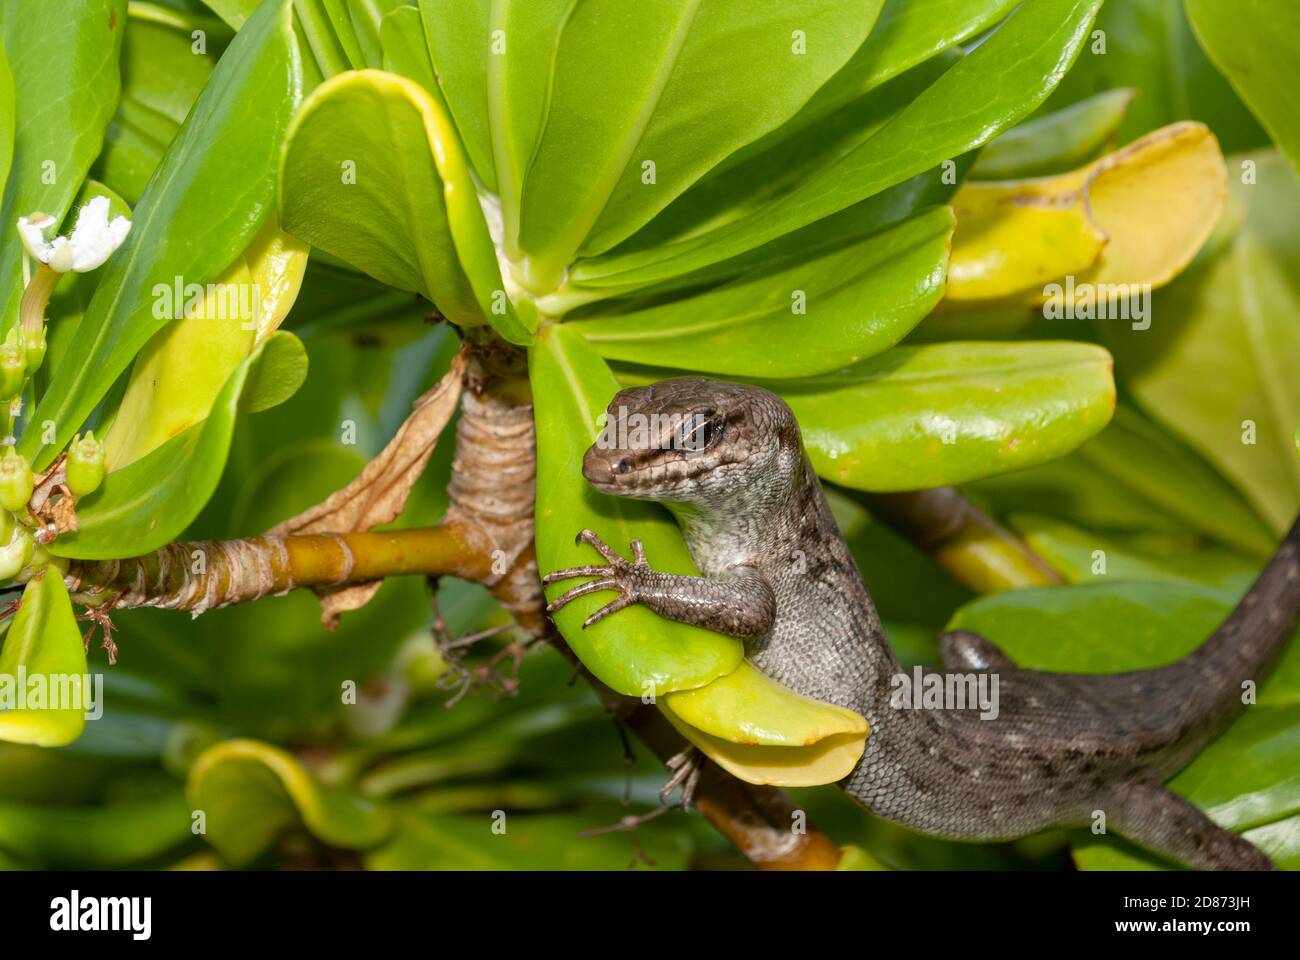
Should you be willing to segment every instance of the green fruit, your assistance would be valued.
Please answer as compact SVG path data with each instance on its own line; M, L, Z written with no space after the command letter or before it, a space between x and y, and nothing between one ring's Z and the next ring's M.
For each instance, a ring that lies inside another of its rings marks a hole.
M66 469L66 484L75 497L80 497L87 495L97 489L104 479L105 467L105 454L103 444L96 440L92 430L83 438L79 435L75 437L69 451Z
M12 513L25 512L34 488L34 481L31 467L26 458L16 453L13 447L9 447L0 459L0 507Z
M16 525L9 539L0 549L0 580L9 580L16 576L31 560L34 548L34 541L31 531L23 525Z

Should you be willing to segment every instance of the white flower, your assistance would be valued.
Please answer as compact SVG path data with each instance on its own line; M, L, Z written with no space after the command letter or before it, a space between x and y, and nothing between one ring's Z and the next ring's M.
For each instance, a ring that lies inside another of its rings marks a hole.
M80 210L70 237L57 236L51 241L45 240L45 232L55 224L54 217L40 213L18 219L18 230L27 251L31 256L60 273L91 271L103 264L125 239L131 227L131 221L121 216L109 220L110 205L107 196L97 196L85 204Z

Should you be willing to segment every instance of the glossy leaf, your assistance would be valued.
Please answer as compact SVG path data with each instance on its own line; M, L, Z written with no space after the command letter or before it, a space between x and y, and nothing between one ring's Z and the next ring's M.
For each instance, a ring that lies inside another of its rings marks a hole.
M21 603L5 635L0 653L0 740L50 747L65 745L77 739L86 726L87 715L94 710L95 691L91 686L82 639L66 588L57 570L51 569L28 582L22 593Z
M568 325L551 325L542 332L530 355L530 373L535 400L538 446L537 555L541 573L598 561L590 547L573 542L580 529L591 528L616 549L627 550L631 539L640 539L654 568L664 572L698 574L671 516L657 505L599 494L581 476L582 457L599 432L598 421L619 385L599 355ZM741 641L705 630L664 620L644 608L632 606L584 630L582 620L614 597L602 591L573 601L553 618L567 642L593 675L620 693L637 696L698 687L737 668L743 656ZM551 584L546 595L552 600L575 583Z
M419 10L412 6L399 6L384 17L380 27L383 70L399 74L414 81L432 93L439 89L425 39L422 21Z
M1104 4L1094 27L1101 34L1090 37L1072 70L1063 80L1051 103L1059 108L1116 87L1130 87L1138 92L1119 129L1119 142L1128 142L1154 130L1178 121L1193 120L1206 124L1220 140L1226 153L1263 147L1267 136L1202 51L1188 23L1183 0L1126 0Z
M523 185L546 119L551 74L557 43L576 0L492 0L491 27L509 39L508 55L488 56L486 70L486 106L490 127L491 146L502 216L502 250L514 262L523 257L519 245L519 221Z
M282 161L280 213L284 229L387 284L426 295L449 318L461 325L481 324L485 315L511 341L523 343L530 337L505 298L494 249L459 142L442 107L424 87L395 74L366 69L329 79L312 94L293 123Z
M196 54L191 31L175 24L147 19L128 8L128 24L122 47L122 91L117 109L105 133L103 149L95 162L93 174L133 204L138 202L167 149L210 76L218 58L216 48Z
M1009 130L988 144L981 153L972 172L973 178L983 180L1004 180L1063 173L1092 159L1114 140L1116 132L1135 93L1132 89L1121 88L1101 93L1056 111L1031 119Z
M1046 316L1059 316L1063 306L1086 318L1116 290L1127 314L1131 288L1159 287L1178 274L1198 252L1220 218L1226 193L1223 159L1212 133L1199 124L1178 124L1152 133L1076 171L1052 177L1005 182L966 184L952 200L958 217L946 302L952 305L1009 302L1036 304L1048 301ZM1136 316L1140 303L1129 318L1137 326L1152 318Z
M622 275L623 281L648 283L729 258L835 212L984 143L1031 112L1049 94L1077 54L1099 5L1097 0L1040 0L1023 6L986 41L949 70L887 124L834 163L752 215L703 234L651 251L597 259L574 268L574 280L582 284L597 276ZM976 105L954 112L955 103Z
M240 29L256 9L261 0L201 0L205 5L211 9L225 22L234 29Z
M7 329L15 320L23 286L23 249L13 229L18 218L42 211L62 221L99 150L106 126L115 108L120 87L119 58L126 15L126 0L47 0L36 5L22 0L5 0L0 6L0 32L11 76L16 107L12 164L0 209L0 329Z
M505 56L509 37L493 35L490 23L493 0L417 0L429 52L441 90L470 163L489 190L495 191L496 187L489 122L487 91L487 76L489 56Z
M226 740L203 752L188 772L187 795L192 808L205 814L208 841L230 862L240 866L256 857L287 829L301 823L316 837L332 846L350 849L371 847L381 842L392 828L388 814L376 804L338 788L327 787L317 782L297 758L288 752L257 740Z
M13 77L2 45L0 45L0 197L2 197L13 160L16 122L16 103Z
M284 401L302 383L308 361L300 341L288 332L277 332L233 371L215 400L207 417L127 466L108 474L101 488L78 504L78 530L63 534L47 548L55 555L81 559L133 557L157 548L179 535L199 513L217 486L227 458L237 412L262 410Z
M679 733L706 756L730 774L747 783L788 787L815 786L836 782L849 774L861 758L865 745L865 735L861 733L843 733L826 736L808 746L769 746L737 743L708 734L686 723L676 716L671 707L661 704L660 708Z
M703 0L650 0L634 5L606 2L577 3L572 9L558 38L551 75L548 111L523 185L519 244L528 255L522 283L537 293L546 293L561 281L563 270L580 249L587 255L607 250L632 233L725 156L787 120L862 44L879 8L878 0L856 4L850 10L835 0L793 0L759 9ZM742 72L748 76L744 85L733 82ZM598 84L601 96L590 96Z
M766 137L729 158L688 189L651 222L608 256L621 259L655 255L653 251L708 234L758 214L862 145L903 112L961 58L955 52L933 58L806 127L798 135L770 142ZM936 201L944 201L956 190L958 172L970 167L962 158L957 169L933 169L809 225L717 263L708 257L700 266L654 282L653 288L689 284L696 277L784 243L801 252L794 238L807 242L824 225L832 238L843 226L842 219L855 219L861 211L870 220L877 208L896 209L896 199L885 199L899 190L936 195ZM644 281L628 280L618 274L585 276L588 264L581 262L559 293L539 300L544 305L582 290L600 290L609 295L646 285Z
M111 472L139 459L206 417L225 382L256 344L266 339L279 325L297 296L307 261L306 247L281 232L272 216L250 248L202 295L179 289L162 288L170 304L171 323L156 334L137 357L125 393L111 429L104 438L107 470Z
M800 132L813 122L841 108L899 75L992 27L1015 6L1015 0L886 0L870 35L845 66L828 81L790 121L771 135L768 140L782 139Z
M151 335L167 321L155 312L155 287L182 277L185 283L207 283L215 279L251 241L271 208L275 156L298 98L299 83L289 27L291 4L273 0L264 4L228 48L138 205L130 235L108 263L75 339L33 416L36 424L50 419L56 426L55 442L44 445L41 431L25 431L19 447L39 468L51 462Z
M1293 227L1300 221L1300 184L1279 154L1273 152L1252 156L1255 183L1242 184L1238 175L1229 178L1235 217L1242 225L1233 243L1219 254L1196 265L1156 297L1151 310L1157 319L1148 330L1132 330L1126 325L1109 324L1105 327L1123 379L1150 416L1170 429L1232 481L1279 536L1300 509L1300 465L1291 436L1300 420L1300 328L1292 319L1300 313L1300 238Z
M763 674L746 659L736 670L699 688L665 694L657 702L678 719L709 735L743 745L794 747L810 746L825 738L842 734L868 734L867 721L851 710L802 696Z
M936 207L907 222L841 250L775 270L766 265L704 294L604 318L584 319L574 325L602 355L611 359L740 376L779 377L810 375L842 367L879 353L896 343L931 310L942 294L953 220L950 208Z
M908 490L963 482L1052 460L1070 451L1105 426L1115 406L1109 354L1093 345L1066 342L1001 344L956 342L916 347L898 347L878 357L835 372L799 380L754 381L785 398L798 418L806 449L819 475L839 485L873 491ZM620 367L619 376L623 383L635 386L674 375L672 371Z
M1293 5L1286 0L1246 0L1242 3L1226 4L1212 0L1186 0L1186 13L1200 45L1269 132L1273 141L1288 157L1293 168L1300 176L1300 101L1294 81L1295 65L1300 59L1300 23Z

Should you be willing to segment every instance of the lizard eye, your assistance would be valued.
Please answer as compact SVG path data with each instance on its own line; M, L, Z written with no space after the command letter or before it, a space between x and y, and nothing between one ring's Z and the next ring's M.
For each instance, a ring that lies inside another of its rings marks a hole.
M697 433L697 441L701 450L710 448L722 434L725 426L725 420L718 416L714 415L704 421Z

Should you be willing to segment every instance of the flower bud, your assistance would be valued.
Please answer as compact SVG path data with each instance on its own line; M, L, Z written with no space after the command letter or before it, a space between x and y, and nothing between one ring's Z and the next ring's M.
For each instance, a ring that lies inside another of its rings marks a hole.
M46 331L46 325L42 324L38 332L33 335L24 338L26 372L29 376L39 369L45 357L47 348Z
M84 438L80 434L75 437L70 447L66 468L66 484L76 498L88 495L98 488L104 479L105 467L105 454L103 445L94 436L93 431L88 431Z
M26 458L16 452L13 447L9 447L0 459L0 507L13 513L20 513L26 509L34 488L34 480L31 467Z
M7 401L17 396L21 391L27 377L27 362L19 328L14 326L9 332L0 348L0 401Z
M16 576L30 561L34 548L34 541L31 531L21 524L16 524L7 542L0 546L0 580L9 580Z

